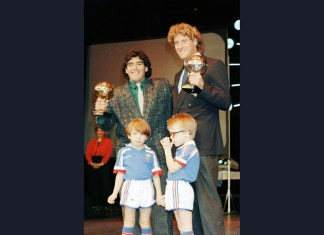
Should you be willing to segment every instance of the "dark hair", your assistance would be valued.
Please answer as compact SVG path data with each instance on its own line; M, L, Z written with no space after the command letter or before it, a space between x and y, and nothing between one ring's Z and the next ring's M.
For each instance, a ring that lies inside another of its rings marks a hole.
M100 130L105 131L98 125L95 126L95 131L96 133L98 129L102 129Z
M145 73L145 77L148 78L152 75L151 63L148 57L145 53L145 52L139 49L131 49L127 54L124 59L124 61L122 65L122 72L124 77L128 80L129 80L129 77L127 73L126 72L127 64L131 59L135 57L139 57L144 63L145 67L149 68L148 69Z

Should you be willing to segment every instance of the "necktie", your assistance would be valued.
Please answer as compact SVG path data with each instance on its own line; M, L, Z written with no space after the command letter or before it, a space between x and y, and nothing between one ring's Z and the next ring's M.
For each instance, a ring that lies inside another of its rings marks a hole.
M184 71L182 79L182 86L185 82L186 84L186 82L188 78L188 72L185 68Z
M139 83L136 84L138 88L138 102L141 114L143 115L143 101L144 97L143 95L143 91L141 87L141 84Z
M187 81L188 77L188 73L186 69L184 67L183 72L178 85L178 92L180 92L182 88L182 85Z

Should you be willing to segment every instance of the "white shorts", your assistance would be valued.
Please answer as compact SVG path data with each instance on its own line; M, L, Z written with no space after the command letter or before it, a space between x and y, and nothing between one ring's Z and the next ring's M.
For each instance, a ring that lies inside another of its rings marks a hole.
M125 206L136 209L140 207L142 208L146 208L151 207L153 206L155 202L154 195L155 195L153 183L151 179L146 179L148 180L125 180L123 184L121 193L120 204L121 206Z
M169 211L174 210L180 209L185 210L191 210L191 212L193 208L194 196L194 192L192 187L189 182L181 181L183 180L176 180L172 181L167 181L167 183L165 193L165 210Z

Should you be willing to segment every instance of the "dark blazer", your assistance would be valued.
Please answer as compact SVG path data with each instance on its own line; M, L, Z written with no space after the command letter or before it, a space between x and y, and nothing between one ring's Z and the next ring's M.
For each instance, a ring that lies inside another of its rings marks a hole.
M173 96L173 112L174 114L183 112L188 113L196 119L198 127L195 139L200 155L220 155L224 154L224 149L219 119L219 110L228 110L231 104L230 89L227 69L224 63L220 60L206 57L208 65L206 73L202 76L204 81L204 86L201 92L196 97L182 90L178 93L177 88L182 69L175 75L174 82L174 87L172 92Z
M108 102L108 115L105 117L98 117L97 120L98 124L105 130L110 130L117 124L116 134L117 136L117 144L116 149L118 153L120 148L125 146L125 144L130 142L125 132L126 125L134 118L143 118L149 123L151 130L151 136L147 139L146 144L156 152L160 164L165 162L164 151L159 141L166 136L168 136L168 132L166 127L167 121L172 116L172 99L171 88L172 88L167 79L161 78L145 79L144 100L144 107L143 116L142 116L138 107L130 90L130 87L128 82L121 86L115 88L113 97Z

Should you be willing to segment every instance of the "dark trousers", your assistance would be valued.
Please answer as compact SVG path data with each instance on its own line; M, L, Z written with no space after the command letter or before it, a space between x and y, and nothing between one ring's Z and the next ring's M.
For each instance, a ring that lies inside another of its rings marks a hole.
M200 156L200 166L198 176L196 181L192 185L194 189L195 195L193 213L193 226L194 234L201 235L225 235L224 222L224 213L222 203L217 190L218 176L218 157L214 156Z
M111 182L115 179L111 179L108 164L104 165L98 169L94 169L90 166L88 166L89 182L90 194L91 198L92 206L106 206L108 205L107 200L109 196L111 193Z

